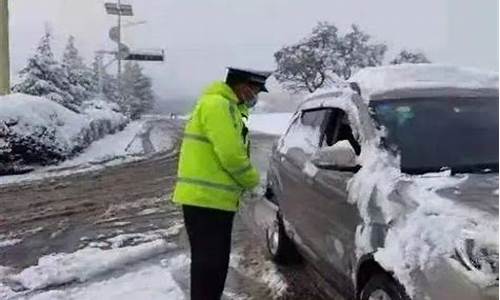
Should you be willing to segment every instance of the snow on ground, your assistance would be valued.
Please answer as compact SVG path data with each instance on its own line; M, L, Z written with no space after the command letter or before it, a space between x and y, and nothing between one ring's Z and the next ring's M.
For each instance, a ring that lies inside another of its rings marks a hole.
M174 222L171 227L146 232L121 234L111 237L99 237L94 241L83 236L80 240L88 242L83 244L81 249L71 253L60 253L43 256L39 259L37 264L16 273L11 268L0 266L0 299L8 299L13 296L17 299L73 299L77 300L92 299L165 299L183 299L183 295L180 289L174 281L171 273L189 265L189 257L182 253L176 256L171 255L180 248L177 245L166 240L179 234L183 224ZM15 292L5 284L7 282L17 287ZM160 260L157 255L163 255L168 258Z
M38 169L28 174L4 176L0 176L0 186L8 184L37 180L54 176L67 176L75 173L93 171L109 166L141 159L147 155L152 153L169 151L173 148L174 141L171 130L164 125L166 121L162 117L156 116L147 116L145 118L131 122L121 131L117 133L108 135L101 139L93 143L79 155L56 166L44 167Z
M135 233L121 234L106 240L106 243L101 243L101 245L110 245L111 248L118 248L122 247L126 245L143 243L153 241L171 236L178 235L184 226L181 222L180 224L175 224L167 229L159 229L154 231L143 233Z
M128 147L135 138L144 128L145 124L145 120L137 120L139 121L134 121L128 124L126 128L120 132L106 137L93 143L82 153L73 159L66 161L58 166L61 167L66 167L84 164L85 163L96 163L115 158L138 153L143 149L139 146L134 148Z
M176 244L165 242L166 238L179 234L182 224L176 224L164 230L158 230L142 233L132 233L120 234L114 237L101 239L101 242L90 242L83 248L72 253L61 253L48 255L40 258L37 264L18 272L10 268L0 266L0 299L47 300L82 300L101 299L112 300L145 299L149 300L178 299L186 299L187 287L185 280L189 278L189 265L191 261L188 252L179 252L180 248ZM273 263L267 260L261 260L246 262L242 252L236 250L232 256L230 266L237 272L269 287L274 297L278 298L286 293L289 287ZM225 299L241 300L250 298L228 286L224 293ZM131 241L140 243L131 245ZM15 291L10 288L15 286ZM89 241L89 238L81 238Z
M180 300L185 299L184 294L175 281L169 269L161 266L148 266L131 273L127 273L121 276L103 281L93 283L83 287L78 287L67 290L55 290L36 295L32 297L24 298L27 300L85 300L104 299L129 300L144 299L153 300L176 299Z
M154 149L148 149L152 152L159 152L171 149L173 145L173 139L165 129L159 126L155 126L155 122L161 120L161 116L155 119L151 116L147 116L149 117L131 122L123 131L106 137L100 140L95 142L81 154L73 159L66 161L58 167L66 167L78 165L86 163L97 163L117 158L145 154L149 154L147 150L144 146L145 142L150 142Z
M5 247L12 246L17 244L23 240L20 239L10 239L6 240L0 240L0 248Z
M37 265L28 268L15 275L9 277L10 279L31 290L36 290L51 286L55 286L76 281L80 282L84 282L95 276L106 273L132 263L163 253L176 246L161 240L156 240L135 246L104 250L97 248L86 248L69 254L63 253L45 256L40 258Z
M282 297L286 293L289 288L287 283L281 274L277 269L276 265L272 261L266 260L261 260L254 263L259 264L258 268L254 265L248 265L247 263L243 263L244 259L244 254L235 250L235 253L231 255L230 266L250 278L255 278L256 280L269 287L269 289L273 291L273 297L276 299Z
M88 101L82 108L82 113L76 113L69 110L57 103L44 98L21 94L11 94L0 98L0 126L5 135L0 141L2 151L22 157L26 163L51 163L53 159L59 159L69 157L77 151L88 146L93 141L107 134L121 129L129 121L126 117L117 111L115 105L99 100ZM37 156L31 155L32 150L36 152Z
M249 119L248 126L251 131L259 132L264 133L275 135L281 135L285 132L288 127L290 119L293 114L291 113L267 113L263 114L251 114Z

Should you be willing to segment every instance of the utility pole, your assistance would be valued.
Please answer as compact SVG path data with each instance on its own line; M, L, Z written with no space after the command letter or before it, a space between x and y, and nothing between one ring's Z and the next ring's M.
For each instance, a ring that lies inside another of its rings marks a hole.
M117 66L118 70L117 71L118 91L120 91L120 96L121 94L121 63L122 57L121 34L121 14L122 16L121 9L121 0L117 0L118 6L118 27L117 25L118 31L118 59Z
M111 39L117 43L117 49L116 53L117 61L117 73L118 89L121 94L121 62L124 58L128 56L129 52L129 48L125 45L121 43L121 39L122 23L121 25L122 16L133 16L133 12L131 4L121 4L121 0L118 0L117 3L105 3L105 7L108 14L117 16L118 23L116 27L111 28L109 35Z
M9 23L8 4L8 0L0 0L0 95L5 95L10 93L10 74L9 51Z

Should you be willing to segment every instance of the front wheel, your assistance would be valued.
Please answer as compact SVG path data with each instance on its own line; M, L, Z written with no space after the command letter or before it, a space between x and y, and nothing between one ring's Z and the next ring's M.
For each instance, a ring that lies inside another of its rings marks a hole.
M407 295L403 287L397 282L388 274L381 273L373 276L366 284L363 288L360 294L360 300L408 300L410 299Z
M266 241L269 254L270 253L271 257L276 263L285 265L293 263L299 261L299 256L295 246L292 241L287 235L282 221L278 213L276 218L270 226L266 230Z

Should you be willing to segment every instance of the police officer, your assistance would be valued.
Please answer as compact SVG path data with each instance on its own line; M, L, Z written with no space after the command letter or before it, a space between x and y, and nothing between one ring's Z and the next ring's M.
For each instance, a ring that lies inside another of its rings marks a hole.
M258 92L268 92L264 84L270 73L232 68L228 68L225 82L215 82L206 89L198 101L186 126L180 154L177 182L173 198L174 203L182 205L186 230L188 234L191 250L191 300L219 300L223 292L228 269L231 245L231 234L234 215L238 209L240 199L244 191L257 187L260 175L249 159L249 143L244 119L248 119L249 109L257 103Z

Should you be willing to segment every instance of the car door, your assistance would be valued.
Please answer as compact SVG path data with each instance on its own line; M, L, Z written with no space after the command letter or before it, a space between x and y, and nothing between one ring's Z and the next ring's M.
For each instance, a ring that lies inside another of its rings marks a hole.
M308 235L312 250L320 257L318 269L340 289L353 289L351 276L355 263L354 259L356 227L361 221L356 205L348 202L348 182L355 175L355 170L347 171L341 171L333 169L325 169L317 168L308 160L309 168L313 170L307 174L310 178L306 179L308 186L301 194L306 209L302 211L303 232ZM358 156L361 150L359 144L355 139L352 130L345 113L339 109L335 109L330 113L321 138L321 147L331 146L340 141L348 140Z
M307 226L306 222L303 218L303 211L308 209L308 205L304 194L311 184L310 177L305 175L308 172L304 168L312 155L319 147L321 140L321 133L326 121L330 109L315 109L300 112L281 141L278 147L278 151L280 154L279 174L281 185L281 192L278 197L279 205L285 221L289 224L293 231L292 237L305 252L313 259L317 260L318 256L313 252L310 251L310 244L309 237L306 231Z

